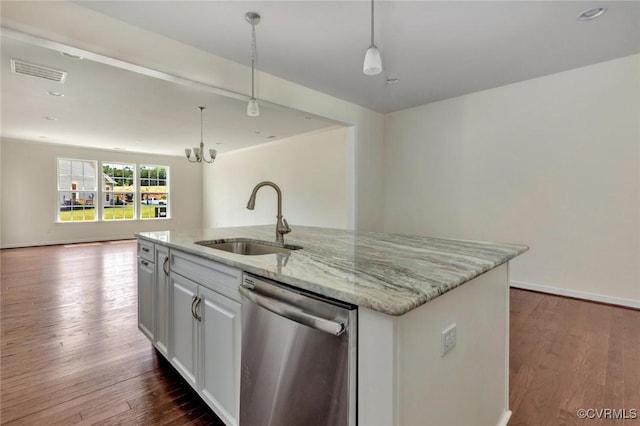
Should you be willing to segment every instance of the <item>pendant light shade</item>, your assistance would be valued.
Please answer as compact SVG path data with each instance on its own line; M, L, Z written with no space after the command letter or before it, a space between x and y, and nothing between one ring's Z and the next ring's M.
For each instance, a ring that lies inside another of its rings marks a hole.
M382 63L381 56L376 46L372 45L367 51L365 56L363 68L363 73L367 75L376 75L381 73L382 69Z
M258 103L255 97L255 65L257 57L256 37L255 26L260 22L261 18L259 13L250 11L245 14L245 18L252 28L251 41L251 97L248 103L246 114L251 117L255 117L260 115L260 111Z
M249 101L247 107L247 112L246 110L247 115L251 117L255 117L260 115L260 111L258 103L256 99L252 97Z
M382 69L382 61L380 53L377 48L374 42L374 0L371 0L371 43L366 53L363 66L363 73L366 75L376 75L381 73Z

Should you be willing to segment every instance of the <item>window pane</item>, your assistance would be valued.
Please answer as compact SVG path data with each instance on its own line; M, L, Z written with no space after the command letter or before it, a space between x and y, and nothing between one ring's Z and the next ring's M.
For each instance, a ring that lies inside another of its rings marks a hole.
M131 220L135 219L136 200L135 175L135 165L124 163L102 163L102 170L103 208L103 220Z
M158 218L160 219L169 217L169 167L162 166L140 165L140 175L141 219L147 219Z
M96 184L97 178L97 162L85 160L58 159L58 175L57 179L58 189L58 204L57 213L58 221L64 222L77 221L91 221L96 220L95 209L95 199L97 192Z

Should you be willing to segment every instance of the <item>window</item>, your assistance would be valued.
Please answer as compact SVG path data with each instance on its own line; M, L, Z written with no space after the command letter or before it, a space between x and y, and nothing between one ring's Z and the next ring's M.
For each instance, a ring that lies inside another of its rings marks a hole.
M140 165L140 188L141 210L140 216L142 219L159 218L165 218L169 217L168 207L169 205L169 168L165 166Z
M97 190L97 161L66 159L58 159L58 177L57 181L58 197L57 220L61 222L86 221L92 221L96 220L95 205Z
M58 222L112 221L116 220L159 219L169 218L169 167L153 165L138 165L134 163L108 162L58 158L57 173L58 201L56 205Z
M132 220L136 218L136 205L135 168L135 164L117 163L102 163L102 192L103 196L102 211L102 220Z

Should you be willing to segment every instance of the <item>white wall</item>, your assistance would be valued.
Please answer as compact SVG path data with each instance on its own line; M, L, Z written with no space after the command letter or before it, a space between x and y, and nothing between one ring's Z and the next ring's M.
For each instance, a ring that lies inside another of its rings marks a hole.
M133 238L135 232L143 231L199 228L202 224L202 175L201 166L189 163L183 158L90 149L34 142L3 139L1 146L1 217L2 239L1 244L2 248L76 242ZM107 161L117 161L170 166L171 220L142 220L82 223L56 223L57 185L57 157Z
M493 240L529 244L531 250L512 262L511 279L520 285L640 307L640 54L414 108L388 115L386 132L385 231L470 239Z
M358 419L360 425L391 426L447 426L506 425L510 414L508 410L508 344L509 312L508 265L504 264L448 292L445 296L436 298L401 316L391 316L364 308L358 310ZM441 355L441 332L456 324L456 346L445 355Z
M395 425L454 425L458 426L477 425L505 425L510 414L508 410L509 341L508 266L502 265L452 290L443 297L439 297L397 318L398 324L398 421ZM456 347L441 357L441 331L456 323Z
M247 80L250 73L250 68L167 38L130 25L69 2L4 2L2 6L2 25L17 30L83 49L238 93L247 93ZM264 73L257 72L257 93L260 99L321 116L354 126L350 148L354 154L349 164L348 179L353 187L349 190L352 227L364 230L383 230L383 200L380 190L383 185L383 116L373 111ZM203 203L208 209L214 209L213 200L205 191ZM213 168L207 168L204 172L205 182L213 179Z
M310 133L247 149L219 155L204 183L204 190L211 203L204 208L204 227L238 226L260 224L276 224L277 199L275 189L265 187L259 190L254 211L246 209L247 202L255 185L262 181L272 181L280 187L283 195L282 203L283 215L292 227L296 225L320 226L336 228L346 228L348 223L347 192L347 128Z

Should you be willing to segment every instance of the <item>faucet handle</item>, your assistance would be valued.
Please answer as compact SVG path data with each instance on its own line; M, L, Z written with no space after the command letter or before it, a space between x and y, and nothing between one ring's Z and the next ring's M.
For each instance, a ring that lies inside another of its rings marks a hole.
M278 231L282 234L290 233L291 231L291 229L288 224L287 220L283 218L284 227Z

